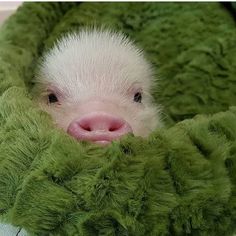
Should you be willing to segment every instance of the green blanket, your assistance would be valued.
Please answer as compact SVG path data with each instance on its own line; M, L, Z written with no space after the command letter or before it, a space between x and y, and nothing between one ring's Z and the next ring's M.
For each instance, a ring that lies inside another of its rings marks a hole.
M26 3L5 23L0 32L0 215L2 221L24 228L32 235L90 235L145 236L184 235L221 236L232 235L236 227L236 143L236 72L236 27L233 15L235 4L228 9L219 3L49 3ZM51 119L32 100L33 78L38 59L43 52L52 46L56 39L68 31L77 30L94 24L98 26L102 25L122 31L130 36L143 49L155 68L159 85L153 91L156 102L162 104L165 128L157 129L146 139L129 135L105 148L98 147L84 142L80 143L53 126Z

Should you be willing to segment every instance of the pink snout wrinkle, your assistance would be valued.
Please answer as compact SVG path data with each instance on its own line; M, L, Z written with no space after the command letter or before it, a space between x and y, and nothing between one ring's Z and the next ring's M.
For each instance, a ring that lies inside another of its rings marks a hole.
M128 133L133 133L131 126L124 120L118 117L102 112L92 112L78 119L73 120L68 127L67 132L69 134L78 140L83 140L93 142L102 145L107 145L112 141L118 139L124 135Z

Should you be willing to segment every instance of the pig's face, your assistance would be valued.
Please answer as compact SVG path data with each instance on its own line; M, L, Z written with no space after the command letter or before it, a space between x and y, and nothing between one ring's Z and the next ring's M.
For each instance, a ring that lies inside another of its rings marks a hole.
M42 108L50 114L54 120L56 124L78 140L86 140L102 144L106 144L130 132L137 136L141 136L145 137L160 124L159 120L158 109L152 103L152 99L150 95L150 88L152 84L152 71L142 54L136 47L120 34L114 33L107 31L83 31L82 33L70 35L62 39L43 59L37 77L38 86L40 93L39 100Z

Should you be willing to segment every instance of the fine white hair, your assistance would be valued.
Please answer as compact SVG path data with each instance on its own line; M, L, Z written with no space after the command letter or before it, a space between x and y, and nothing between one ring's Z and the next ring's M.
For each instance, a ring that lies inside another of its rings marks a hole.
M150 94L150 90L153 83L153 71L151 65L145 58L142 51L136 47L132 41L122 34L110 30L86 29L76 33L70 33L58 40L54 47L45 54L41 63L36 79L41 85L56 88L59 94L63 94L64 103L60 111L54 108L54 113L61 112L63 112L62 118L69 113L72 106L81 102L91 97L104 97L119 103L119 107L115 112L124 117L133 126L134 134L145 136L160 124L159 117L159 110L156 105L152 104L152 99ZM136 89L141 89L143 96L143 107L134 108L135 104L130 103L134 101L126 94L132 90ZM61 119L56 123L63 123L64 130L69 122ZM138 127L141 123L143 127L143 131L138 131ZM127 116L127 112L133 113ZM49 113L53 114L49 109Z
M92 90L93 85L96 86L96 92L104 94L104 85L106 85L109 79L109 86L106 91L112 93L121 89L123 92L123 87L128 88L126 87L133 83L141 83L143 89L149 89L151 84L152 72L151 66L144 58L141 50L134 46L134 44L126 37L122 34L108 30L98 31L100 30L84 30L77 33L71 33L59 40L55 45L45 56L41 66L40 80L43 82L50 83L71 93L70 96L78 97L78 88L87 87Z

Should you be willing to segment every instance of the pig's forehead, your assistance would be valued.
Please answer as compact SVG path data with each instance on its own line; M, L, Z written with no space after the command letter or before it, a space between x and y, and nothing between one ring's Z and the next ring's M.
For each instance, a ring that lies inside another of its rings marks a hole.
M143 56L140 50L139 50L130 42L121 35L111 34L108 32L103 33L99 32L87 33L83 35L70 35L61 40L45 57L41 70L48 82L56 84L59 86L71 85L71 87L85 87L96 88L100 87L104 89L108 88L114 90L114 89L118 90L137 82L148 87L149 85L152 72L148 63Z

